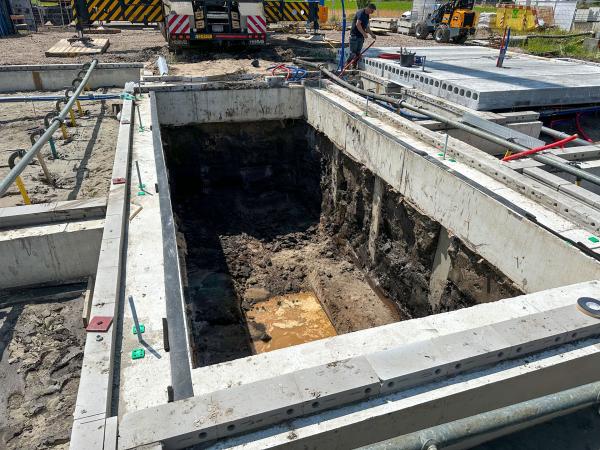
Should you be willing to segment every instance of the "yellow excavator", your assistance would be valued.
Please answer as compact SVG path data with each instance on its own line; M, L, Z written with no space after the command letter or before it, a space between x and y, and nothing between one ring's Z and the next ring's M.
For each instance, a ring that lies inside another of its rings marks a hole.
M451 40L457 44L463 44L469 36L475 33L478 17L477 13L473 10L474 4L474 0L451 0L441 5L424 19L416 24L415 31L415 35L417 39L426 39L431 33L437 43L446 43Z

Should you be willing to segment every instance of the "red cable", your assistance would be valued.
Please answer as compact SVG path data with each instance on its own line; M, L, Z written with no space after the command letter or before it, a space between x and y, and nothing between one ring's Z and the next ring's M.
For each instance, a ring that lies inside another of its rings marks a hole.
M548 149L564 145L565 144L578 138L578 134L576 134L566 138L540 147L538 147L525 151L508 156L505 156L501 161L509 161L527 156Z
M581 125L580 120L581 113L577 113L575 117L575 121L577 130L580 136L581 134L582 138L589 142L593 142L593 141L586 133Z
M384 59L395 60L400 59L401 55L397 53L381 53L376 57Z

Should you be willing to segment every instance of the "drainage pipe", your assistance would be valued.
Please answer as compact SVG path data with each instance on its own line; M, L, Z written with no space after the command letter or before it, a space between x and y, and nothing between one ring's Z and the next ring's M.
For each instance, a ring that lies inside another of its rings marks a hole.
M520 152L530 150L529 148L504 139L488 132L479 129L458 121L445 117L434 112L411 105L404 100L370 92L359 88L345 81L327 69L322 64L306 61L300 58L294 58L294 62L316 68L320 70L327 76L334 81L352 91L364 96L387 102L400 108L405 108L413 111L419 114L427 116L432 119L446 124L454 128L460 129L486 140L494 143L516 152ZM559 162L552 158L542 155L533 155L532 159L557 169L564 172L572 174L578 178L600 186L600 177L594 175L590 173L566 163Z
M600 382L595 382L574 388L480 414L394 438L365 447L371 450L389 450L396 449L409 450L440 449L459 443L464 440L496 432L509 427L526 424L539 419L550 418L557 415L564 415L589 406L600 404Z
M11 185L43 147L53 134L62 124L74 105L78 97L87 84L93 70L99 62L95 58L91 63L85 75L60 113L52 119L50 125L23 157L0 183L0 197L8 190Z
M571 135L548 127L542 126L541 132L547 135L557 139L562 139L567 138ZM572 141L573 144L577 144L583 146L587 146L594 145L589 142L581 138L577 138Z

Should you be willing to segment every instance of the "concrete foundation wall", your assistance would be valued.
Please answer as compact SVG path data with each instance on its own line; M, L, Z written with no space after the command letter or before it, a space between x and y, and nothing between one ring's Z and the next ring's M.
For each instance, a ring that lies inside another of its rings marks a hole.
M306 89L307 120L312 126L326 134L331 141L348 155L379 176L425 214L434 219L506 275L524 292L532 292L600 278L600 264L574 247L552 235L482 190L480 186L466 178L456 176L449 168L435 160L432 155L418 154L423 150L412 147L410 137L404 136L395 129L375 119L365 118L360 109L324 91Z
M172 125L179 126L194 123L235 122L245 122L257 120L270 120L304 118L304 89L300 87L279 88L266 90L260 89L244 89L200 90L200 85L197 90L156 91L158 110L158 115L161 125Z
M58 64L54 65L28 65L0 66L0 93L22 92L30 91L60 90L70 86L73 80L81 69L82 65L78 64ZM123 87L127 81L140 81L140 72L143 67L142 63L100 63L90 77L89 86L93 89L104 87Z
M90 276L96 272L104 222L104 220L91 220L83 222L75 222L67 224L45 225L0 232L0 289L69 280Z

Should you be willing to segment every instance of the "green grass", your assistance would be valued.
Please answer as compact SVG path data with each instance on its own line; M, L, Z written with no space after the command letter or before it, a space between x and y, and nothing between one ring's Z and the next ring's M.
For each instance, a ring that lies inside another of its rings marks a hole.
M53 1L35 0L31 0L32 5L37 6L57 6L58 4L58 2L57 1Z
M392 11L400 13L411 10L412 8L412 1L402 0L375 0L373 1L379 10L384 11ZM330 10L341 11L341 0L325 0L325 4ZM345 7L347 11L357 11L357 6L356 1L346 0L345 3ZM495 12L497 8L488 6L476 6L475 10L479 12Z
M523 42L515 41L515 46L519 46L524 52L538 56L551 57L566 57L578 59L597 61L600 60L600 52L590 52L584 49L583 44L584 36L576 36L557 39L547 38L530 38ZM545 30L535 30L518 32L513 34L520 35L567 35L571 33L556 29L549 29Z
M374 2L379 10L389 10L403 12L412 9L412 1L392 0L375 0ZM341 4L341 0L325 0L325 4L329 9L340 10L342 9ZM357 5L356 1L351 1L345 0L345 7L347 11L357 11Z

